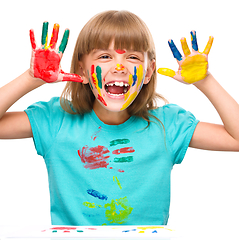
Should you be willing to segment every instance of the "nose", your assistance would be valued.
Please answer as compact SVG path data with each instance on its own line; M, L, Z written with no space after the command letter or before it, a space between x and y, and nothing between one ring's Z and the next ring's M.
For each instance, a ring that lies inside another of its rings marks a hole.
M117 64L116 67L115 67L112 69L114 73L123 73L123 74L127 73L127 68L122 64Z

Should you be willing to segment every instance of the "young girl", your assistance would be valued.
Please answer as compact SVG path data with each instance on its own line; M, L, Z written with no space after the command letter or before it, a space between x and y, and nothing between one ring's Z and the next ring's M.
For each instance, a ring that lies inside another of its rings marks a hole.
M164 99L155 92L156 84L156 60L154 44L150 33L143 21L132 13L124 11L107 11L92 18L80 32L73 55L70 75L60 69L60 60L67 44L69 30L66 30L58 51L56 45L59 25L55 24L49 47L47 43L48 22L43 24L42 43L41 47L37 47L33 31L29 31L33 50L30 69L8 84L0 89L0 138L24 138L33 137L37 153L44 158L48 171L51 202L51 212L52 224L62 225L101 225L116 224L139 225L158 225L167 224L169 215L170 195L170 177L173 166L182 162L188 147L213 150L239 151L239 130L236 123L239 118L239 106L219 84L208 71L207 58L214 38L210 38L203 54L198 51L196 33L192 31L192 51L190 51L185 39L181 39L184 56L183 58L171 39L168 43L179 65L179 70L175 72L169 69L158 69L159 73L169 76L184 83L192 84L205 94L219 113L224 125L218 125L200 122L189 112L173 104L167 104L162 107L157 107L157 99ZM68 81L61 97L53 98L48 102L37 102L23 112L6 112L13 103L30 91L44 84L62 81Z

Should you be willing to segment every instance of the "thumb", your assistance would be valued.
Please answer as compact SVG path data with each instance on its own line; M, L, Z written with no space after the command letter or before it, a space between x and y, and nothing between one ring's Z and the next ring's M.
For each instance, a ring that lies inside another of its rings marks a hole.
M158 73L163 75L168 76L173 78L176 74L175 71L168 68L159 68L157 71Z
M66 73L61 70L61 74L60 72L62 80L62 81L66 81L79 82L83 82L83 80L80 75L70 73Z

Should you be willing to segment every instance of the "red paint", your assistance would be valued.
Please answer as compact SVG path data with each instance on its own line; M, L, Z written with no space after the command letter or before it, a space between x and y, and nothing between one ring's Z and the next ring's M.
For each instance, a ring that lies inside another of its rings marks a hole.
M55 48L58 37L59 29L59 25L57 24L55 24L53 28L53 30L50 42L50 46L53 50Z
M76 74L66 73L64 71L60 70L60 72L63 76L63 77L62 81L66 81L79 82L83 82L83 79L81 78L82 77Z
M125 51L120 49L116 49L118 50L114 50L119 54L121 54L125 53Z
M124 170L119 169L118 172L124 172Z
M98 94L98 100L102 102L106 107L107 105L103 98L101 98L103 97Z
M122 153L131 153L136 151L131 147L126 147L124 148L118 149L113 151L112 153L118 155Z
M86 228L89 230L97 230L97 228Z
M91 137L91 140L92 138L94 142L98 136L97 136L100 132L102 128L101 126L97 129L100 129L98 131L94 133Z
M36 49L36 44L35 40L34 31L32 30L30 30L30 39L33 51L34 50Z
M70 233L70 231L66 230L67 231L63 231L63 233Z
M57 81L60 69L60 57L56 52L48 50L41 49L37 49L35 52L34 65L33 63L34 73L34 77L39 78L49 83L51 83Z
M78 228L74 227L54 227L49 229L53 230L75 230Z
M102 146L99 145L99 146L89 148L87 145L83 147L81 151L80 150L79 148L78 153L78 154L81 159L81 161L86 165L83 167L91 169L104 168L108 168L106 167L110 164L106 161L110 156L108 155L104 155L110 152L106 147Z
M34 58L33 67L34 77L39 78L43 80L48 83L56 82L57 80L68 81L79 82L83 82L83 80L79 75L75 74L67 73L63 72L60 68L60 64L61 58L59 54L54 51L47 49L48 50L42 49L36 49L38 50L34 50L33 54ZM60 76L58 75L61 74Z

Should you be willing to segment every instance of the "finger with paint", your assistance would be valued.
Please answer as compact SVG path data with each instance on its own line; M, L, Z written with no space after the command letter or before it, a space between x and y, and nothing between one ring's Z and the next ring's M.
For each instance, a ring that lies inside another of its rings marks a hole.
M174 40L169 40L168 43L171 50L173 54L174 58L175 58L179 61L183 60L182 59L182 56L180 52L178 50L176 46L173 41Z
M61 43L57 52L55 49L58 38L59 28L59 24L54 24L53 30L51 38L49 45L48 44L48 22L44 22L42 28L41 47L39 48L36 43L33 29L30 30L30 38L32 49L32 55L30 71L32 76L36 78L39 78L48 83L64 81L83 82L82 78L76 74L67 73L63 72L60 66L60 62L68 41L69 35L69 31L70 30L66 29Z
M191 38L192 48L194 51L198 51L198 47L196 35L196 31L191 31L190 34L191 34Z

